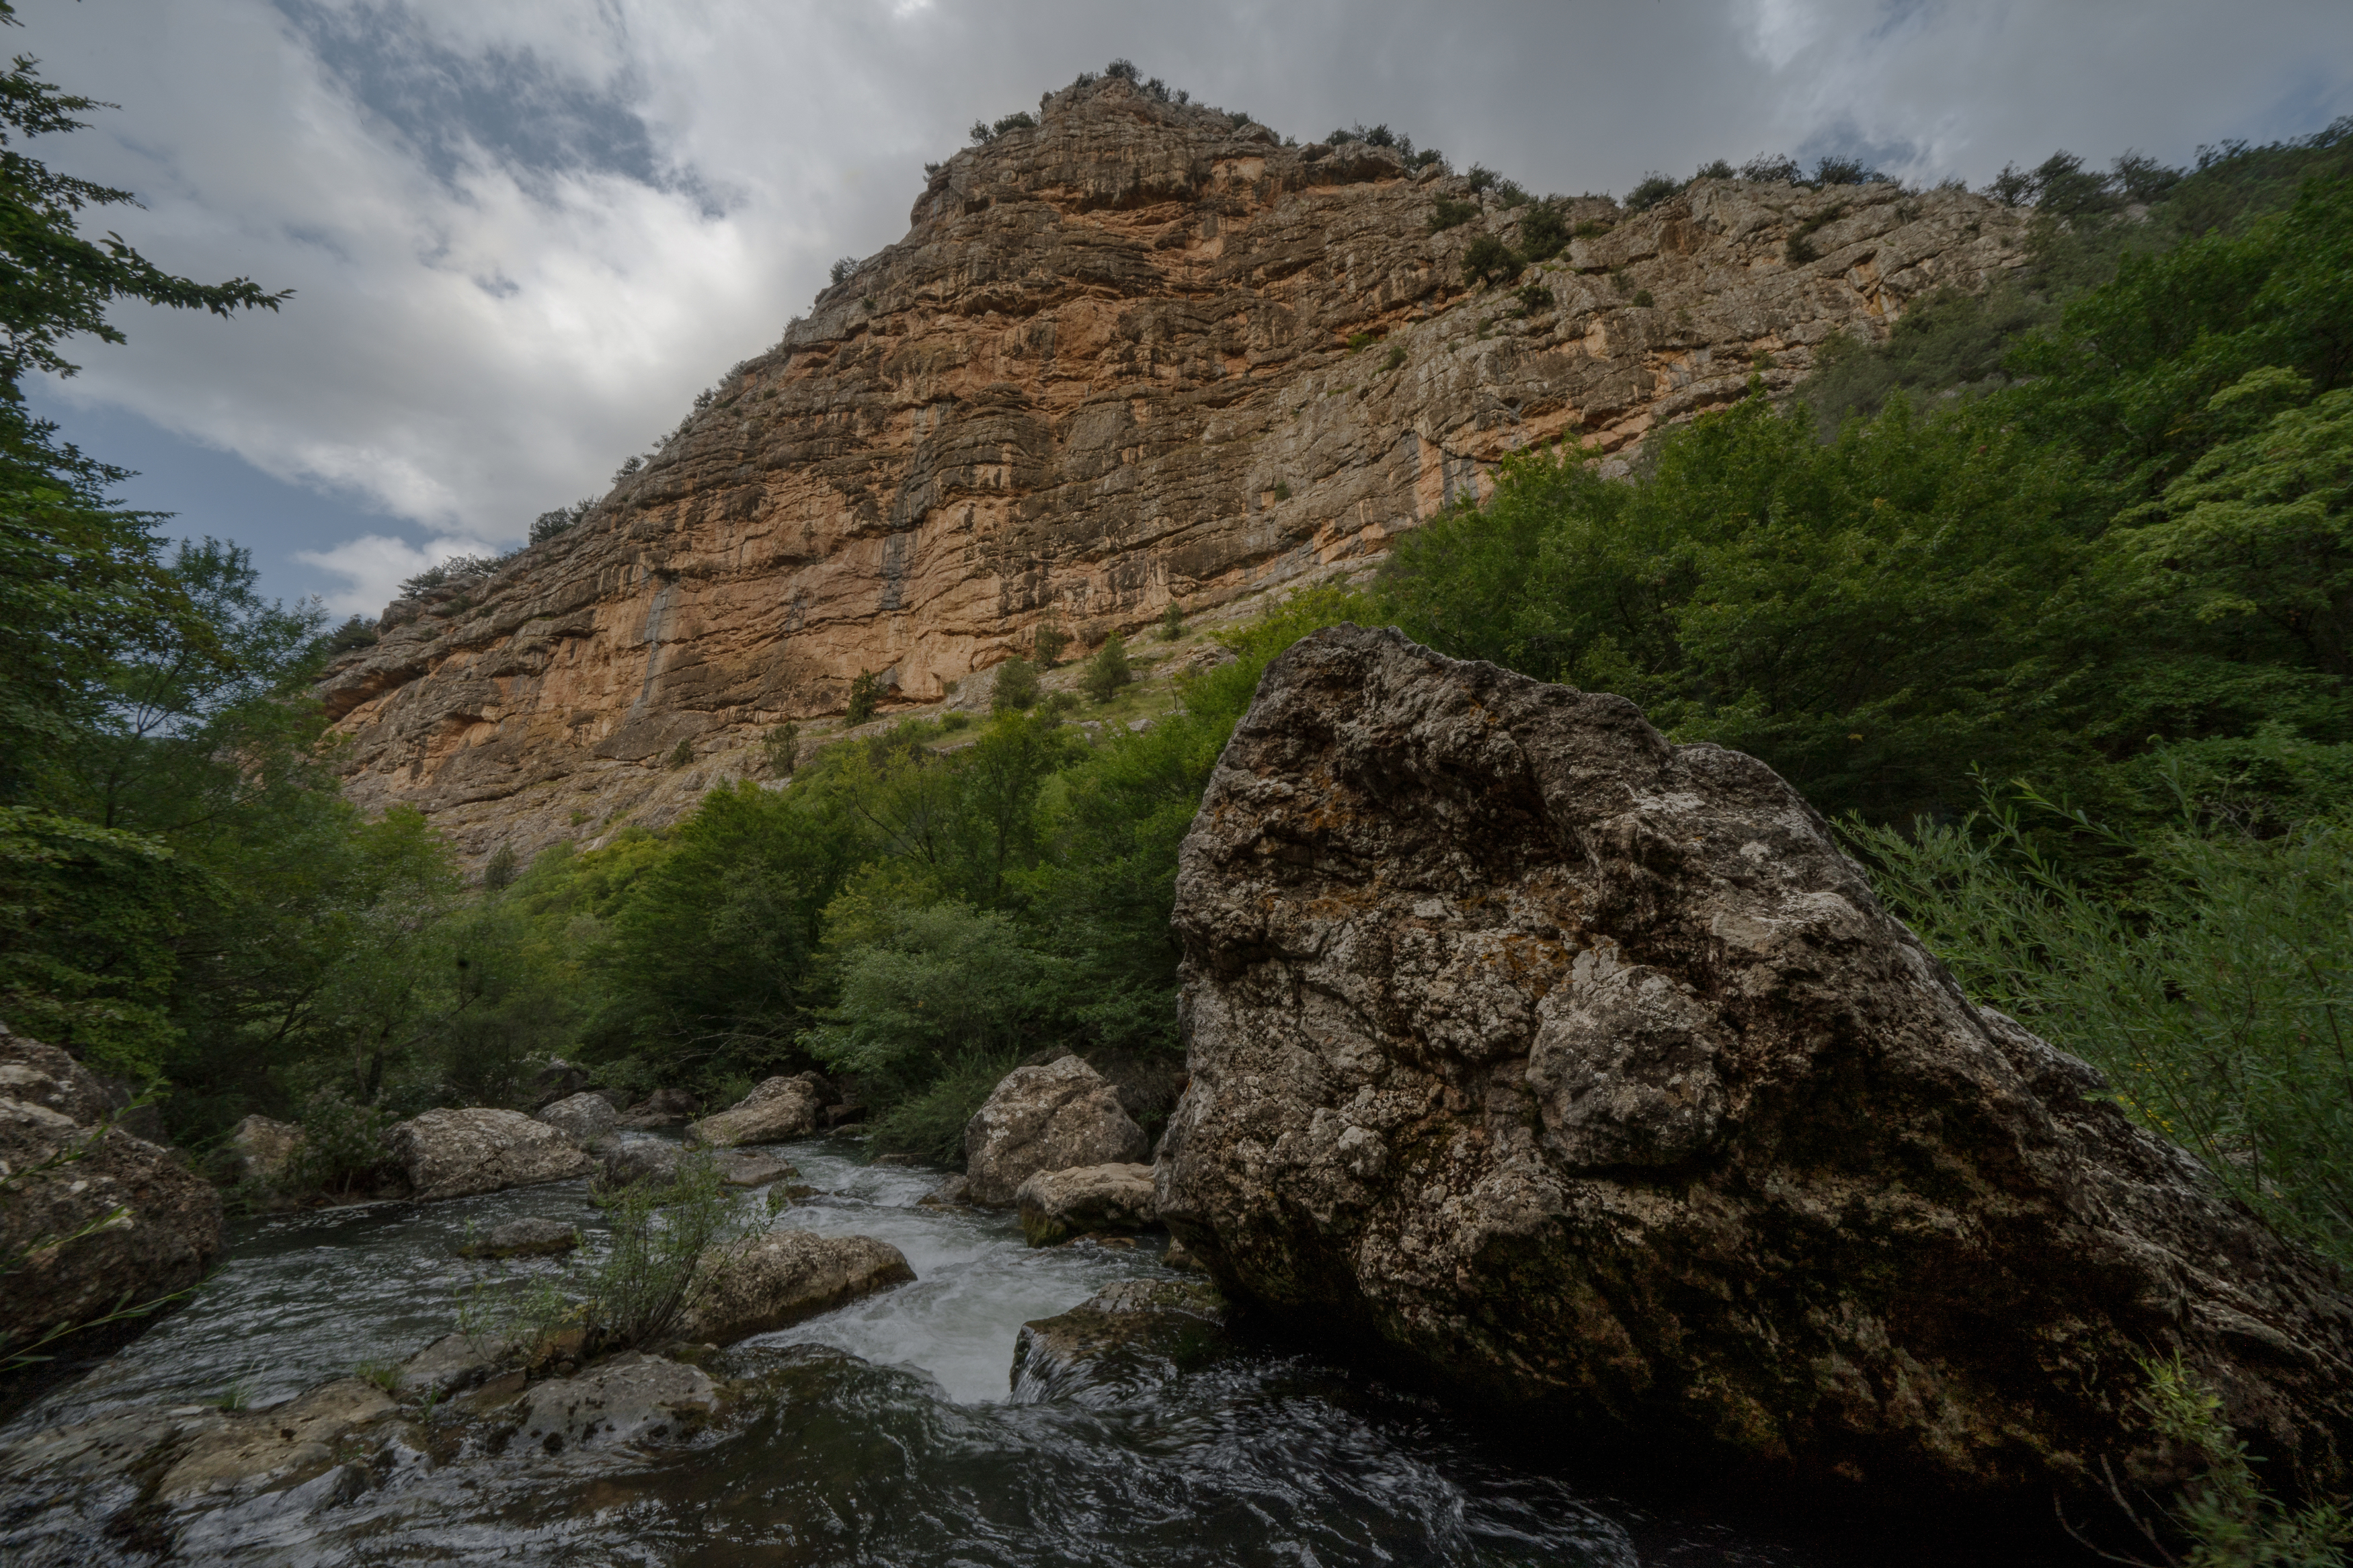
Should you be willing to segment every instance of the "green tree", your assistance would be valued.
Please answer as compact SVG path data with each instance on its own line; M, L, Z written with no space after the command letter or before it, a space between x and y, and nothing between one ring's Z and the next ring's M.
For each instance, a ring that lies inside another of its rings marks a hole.
M1089 658L1082 673L1081 685L1085 693L1098 703L1109 702L1122 689L1133 682L1134 675L1122 637L1113 632L1098 651Z

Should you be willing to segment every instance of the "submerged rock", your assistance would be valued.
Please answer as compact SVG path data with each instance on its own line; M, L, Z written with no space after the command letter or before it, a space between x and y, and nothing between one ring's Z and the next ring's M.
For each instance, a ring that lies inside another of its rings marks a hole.
M535 1119L555 1129L584 1148L615 1131L619 1117L608 1100L598 1094L583 1091L557 1100L534 1112Z
M405 1399L428 1395L438 1399L475 1385L516 1357L516 1342L495 1335L452 1332L436 1341L399 1367L396 1378L396 1390Z
M773 1077L762 1082L736 1105L689 1125L687 1141L721 1146L780 1142L810 1134L818 1130L822 1108L822 1095L813 1074L796 1077Z
M17 1259L0 1291L0 1345L21 1352L60 1325L83 1323L193 1287L207 1274L223 1244L223 1211L218 1193L170 1151L108 1123L111 1100L98 1079L64 1051L0 1028L0 1258ZM152 1319L135 1318L107 1328L108 1342L142 1331Z
M1018 1189L1016 1199L1021 1227L1031 1247L1048 1246L1090 1232L1140 1230L1156 1224L1156 1206L1152 1167L1138 1163L1112 1163L1032 1173Z
M1630 703L1440 657L1393 633L1340 626L1306 638L1274 662L1221 759L1181 854L1176 908L1191 1075L1156 1165L1163 1219L1229 1289L1325 1339L1346 1335L1461 1390L1554 1405L1565 1420L1696 1462L1909 1495L2004 1500L2038 1512L2116 1463L2155 1460L2134 1405L2144 1355L2180 1351L2286 1489L2342 1493L2353 1421L2353 1307L2327 1271L2226 1197L2186 1153L2128 1121L2094 1070L1969 1001L1835 847L1823 820L1761 762L1710 745L1670 745Z
M722 1345L786 1326L859 1298L916 1279L902 1252L889 1244L865 1237L825 1237L805 1230L773 1230L707 1254L702 1266L708 1282L679 1331L685 1341Z
M1115 1402L1172 1376L1199 1369L1232 1349L1229 1305L1214 1286L1203 1282L1132 1279L1116 1282L1066 1313L1024 1324L1017 1340L1009 1381L1015 1404L1074 1399Z
M445 1199L585 1176L595 1167L590 1155L555 1128L517 1111L487 1108L433 1109L387 1130L385 1142L395 1160L404 1167L415 1198L421 1200Z
M170 1504L211 1493L248 1491L322 1472L351 1457L338 1450L358 1429L395 1410L395 1401L375 1384L349 1377L316 1387L290 1402L260 1412L237 1415L192 1436L155 1487L154 1500Z
M532 1385L525 1398L522 1419L514 1441L552 1454L588 1446L615 1445L689 1436L720 1407L719 1391L712 1379L699 1369L673 1361L628 1352L570 1377L551 1379Z
M461 1256L493 1258L553 1255L572 1251L580 1245L580 1236L575 1226L554 1219L526 1216L495 1226L480 1239L459 1247Z
M1146 1152L1145 1135L1122 1107L1114 1089L1082 1058L1072 1055L1046 1065L1017 1067L1000 1081L964 1132L969 1201L987 1206L1011 1205L1022 1183L1038 1172L1143 1161Z

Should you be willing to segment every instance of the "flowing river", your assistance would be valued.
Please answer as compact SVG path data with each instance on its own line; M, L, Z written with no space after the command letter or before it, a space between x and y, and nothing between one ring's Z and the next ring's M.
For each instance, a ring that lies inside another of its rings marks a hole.
M906 1255L918 1281L756 1340L730 1353L779 1379L787 1394L685 1444L449 1462L403 1447L364 1487L338 1479L178 1519L162 1536L102 1531L67 1503L20 1496L0 1502L0 1562L151 1563L167 1540L175 1563L282 1563L1158 1565L1511 1564L1792 1568L1811 1560L1705 1525L1669 1521L1501 1458L1462 1417L1293 1349L1252 1349L1185 1375L1108 1385L1051 1403L1012 1400L1008 1374L1020 1324L1062 1312L1122 1278L1181 1278L1157 1263L1159 1241L1030 1250L1008 1215L917 1205L941 1173L859 1164L846 1146L811 1141L784 1150L818 1194L790 1206L778 1224L888 1240ZM126 1406L238 1401L259 1409L368 1363L397 1363L452 1327L461 1273L451 1253L468 1231L530 1215L577 1223L594 1244L599 1215L575 1182L425 1205L390 1204L239 1222L224 1266L192 1303L78 1383L49 1394L0 1435Z

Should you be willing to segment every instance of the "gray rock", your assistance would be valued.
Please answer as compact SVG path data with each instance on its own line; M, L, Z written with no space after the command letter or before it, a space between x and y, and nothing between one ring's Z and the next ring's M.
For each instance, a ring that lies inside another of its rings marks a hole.
M762 1082L734 1106L689 1125L688 1142L723 1146L780 1142L810 1134L818 1129L823 1099L812 1074L797 1077L773 1077Z
M968 1205L970 1201L968 1178L961 1174L948 1177L917 1199L918 1205L934 1207L956 1207Z
M54 1328L104 1317L123 1304L151 1302L195 1285L208 1272L223 1244L223 1208L214 1187L185 1166L174 1153L104 1121L111 1107L101 1084L63 1051L15 1034L0 1034L0 1258L18 1258L0 1293L0 1342L22 1351ZM153 1319L134 1319L104 1331L111 1340L138 1331Z
M607 1099L596 1093L581 1092L558 1100L534 1112L535 1119L554 1128L579 1145L587 1146L614 1131L619 1117Z
M798 1170L787 1160L754 1151L727 1149L717 1152L714 1165L723 1182L732 1186L743 1188L755 1188L797 1175Z
M1098 1404L1122 1404L1145 1388L1208 1365L1236 1348L1227 1331L1231 1317L1228 1302L1214 1286L1204 1282L1132 1279L1116 1282L1065 1314L1025 1323L1017 1339L1009 1383L1014 1404L1067 1400Z
M36 1428L0 1447L0 1479L12 1483L40 1481L60 1488L153 1472L183 1444L227 1426L232 1417L210 1406L191 1405L175 1407L133 1406L81 1422Z
M617 1356L569 1378L550 1379L532 1385L515 1442L553 1454L577 1447L617 1445L657 1439L681 1440L691 1435L720 1406L717 1386L702 1370L673 1361L631 1353Z
M1012 1204L1022 1183L1037 1172L1142 1161L1146 1152L1145 1135L1122 1108L1114 1089L1081 1058L1068 1055L1049 1065L1016 1067L997 1086L966 1126L964 1136L970 1202L996 1207Z
M404 1399L430 1394L438 1399L474 1385L513 1358L516 1349L515 1342L499 1336L454 1332L434 1342L399 1367L396 1379L397 1391Z
M702 1268L703 1281L681 1329L681 1337L690 1342L724 1345L752 1335L779 1329L874 1292L915 1279L913 1271L896 1247L865 1237L824 1237L804 1230L773 1230L706 1254Z
M556 1129L517 1111L485 1108L436 1109L389 1128L385 1138L393 1158L405 1168L414 1197L427 1202L584 1176L595 1167L591 1156Z
M248 1114L233 1130L227 1143L236 1181L263 1186L276 1185L305 1136L300 1125L280 1121L257 1114Z
M789 1161L754 1151L729 1149L692 1151L661 1140L645 1140L600 1142L594 1152L598 1156L606 1186L621 1186L638 1181L670 1182L677 1179L682 1161L696 1154L710 1159L723 1183L740 1188L760 1187L798 1174Z
M1031 1247L1050 1246L1075 1236L1102 1231L1131 1231L1147 1228L1156 1222L1156 1202L1152 1167L1139 1163L1112 1163L1034 1173L1022 1183L1015 1194L1021 1226Z
M2052 1493L2086 1489L2105 1459L2166 1473L2134 1405L2143 1355L2177 1352L2223 1396L2230 1421L2267 1456L2266 1479L2307 1496L2345 1492L2353 1410L2353 1307L2328 1272L2226 1198L2186 1154L2127 1121L2093 1070L1969 1001L1838 850L1824 822L1761 762L1707 744L1671 745L1628 703L1443 658L1391 633L1341 626L1311 636L1273 662L1222 755L1181 854L1176 902L1191 1076L1156 1164L1162 1217L1228 1289L1303 1330L1350 1335L1468 1394L1546 1404L1564 1424L1626 1434L1695 1467L2047 1511Z
M497 1258L562 1254L575 1249L581 1241L577 1228L566 1223L550 1218L526 1217L505 1222L491 1228L480 1240L459 1247L461 1256Z
M700 1107L700 1101L691 1091L673 1088L666 1088L658 1090L620 1117L617 1125L623 1128L649 1129L683 1126Z
M248 1491L324 1471L341 1461L338 1447L357 1429L394 1411L396 1404L381 1388L357 1378L332 1381L272 1409L236 1416L194 1435L162 1478L154 1492L156 1500L171 1504L214 1493Z

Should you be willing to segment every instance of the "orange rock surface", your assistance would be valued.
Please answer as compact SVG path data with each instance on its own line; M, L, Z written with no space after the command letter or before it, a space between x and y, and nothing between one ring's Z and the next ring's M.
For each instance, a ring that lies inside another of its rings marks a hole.
M346 787L364 807L415 803L473 858L677 816L713 784L754 773L767 726L841 713L852 679L874 671L889 709L934 701L1020 651L1049 616L1085 647L1183 609L1233 615L1267 592L1368 568L1395 535L1489 484L1489 467L1512 450L1561 439L1611 466L1650 428L1741 397L1756 365L1772 388L1792 384L1834 333L1882 334L1907 300L1943 285L1972 289L2022 258L2017 216L1968 193L1704 181L1639 216L1588 196L1565 209L1582 237L1509 284L1466 285L1461 254L1482 234L1514 243L1534 205L1508 208L1438 166L1412 172L1388 148L1282 144L1271 131L1110 78L1048 96L1036 128L1011 130L935 169L903 238L829 287L775 348L737 366L656 454L567 531L512 556L495 574L390 605L377 644L339 661L319 688L349 745ZM1440 200L1476 205L1469 220L1434 229Z

